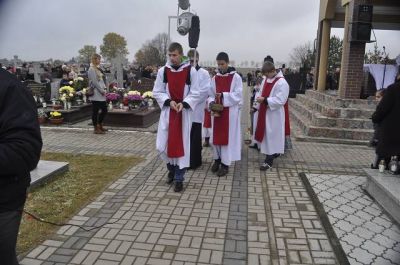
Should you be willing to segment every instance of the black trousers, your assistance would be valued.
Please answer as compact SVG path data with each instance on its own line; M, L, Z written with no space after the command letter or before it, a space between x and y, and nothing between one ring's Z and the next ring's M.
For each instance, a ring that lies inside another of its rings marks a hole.
M190 152L190 169L194 169L201 166L202 164L202 154L201 156L202 148L202 124L193 122L192 125L190 136L191 145Z
M103 123L104 118L106 115L108 111L106 101L92 101L92 120L93 126L96 126L98 124ZM101 113L99 113L99 110L101 110Z
M17 265L19 264L17 260L16 253L16 245L18 233L19 228L22 216L22 211L23 207L20 208L13 211L9 211L0 213L0 260L1 264L8 265Z

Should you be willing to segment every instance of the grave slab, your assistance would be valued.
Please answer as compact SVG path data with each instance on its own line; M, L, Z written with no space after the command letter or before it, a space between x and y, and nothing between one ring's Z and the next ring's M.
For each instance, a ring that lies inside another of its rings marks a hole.
M37 168L31 171L31 185L30 187L31 189L41 185L42 184L56 175L59 174L66 172L69 170L69 163L67 162L49 161L44 160L40 160L38 164Z

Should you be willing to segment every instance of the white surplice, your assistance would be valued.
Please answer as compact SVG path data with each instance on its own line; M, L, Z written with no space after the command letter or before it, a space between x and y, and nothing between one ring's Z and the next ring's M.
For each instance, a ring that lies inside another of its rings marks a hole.
M193 118L193 110L200 101L201 99L201 92L198 85L197 72L192 66L190 71L191 85L189 86L185 84L183 101L189 104L191 108L182 110L182 131L184 152L184 156L177 158L169 158L167 154L168 152L168 137L170 106L164 106L164 102L170 98L171 100L168 85L164 83L164 72L166 67L170 68L171 72L178 72L189 66L189 63L182 64L178 70L173 69L167 62L167 65L159 69L153 89L153 95L161 109L160 119L158 126L156 145L156 149L160 152L160 156L164 161L173 165L178 165L180 169L182 169L190 166L190 134Z
M271 91L270 95L267 100L268 100L268 105L266 115L266 128L264 137L262 142L258 144L260 148L261 153L269 155L278 154L284 154L285 138L285 113L284 106L288 98L289 92L289 86L285 79L278 74L274 78L270 79L264 78L261 84L261 88L258 96L261 96L264 86L265 82L271 83L277 78L281 77L275 84ZM257 120L255 125L257 127Z
M224 92L222 98L222 102L224 107L229 107L229 132L228 145L217 145L217 146L213 144L213 131L210 137L210 142L213 147L213 158L216 159L221 158L221 162L225 165L229 166L233 161L237 161L241 159L241 148L242 142L240 117L241 119L242 94L243 86L242 79L235 71L230 88L230 92ZM209 95L208 103L215 101L216 88L215 77L211 81L210 97ZM214 130L214 117L212 117L212 127ZM228 73L223 75L219 73L216 74L220 76L227 76Z
M204 110L208 96L210 88L210 84L211 80L209 72L203 68L201 68L201 67L197 69L197 79L201 97L200 101L196 106L194 110L193 122L200 123L204 124L203 123L204 119Z

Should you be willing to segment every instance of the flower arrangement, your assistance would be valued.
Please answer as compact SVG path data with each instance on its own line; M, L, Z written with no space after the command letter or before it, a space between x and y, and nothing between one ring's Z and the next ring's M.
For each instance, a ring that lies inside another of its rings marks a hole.
M126 94L131 95L136 95L141 96L141 93L139 91L135 90L131 91L130 91Z
M78 77L73 80L73 84L72 84L76 91L81 91L85 85L88 85L86 84L85 83L85 79L82 77Z
M152 91L147 91L143 93L143 98L148 99L153 99L153 95Z
M120 98L120 95L116 93L110 92L112 93L106 93L106 100L109 102L113 102L113 103L117 102Z
M69 86L64 86L59 89L60 100L64 102L67 101L72 101L73 98L75 93L75 89L73 87Z
M62 114L60 112L56 111L52 112L50 112L50 118L53 119L60 119L62 118Z
M140 95L135 94L131 94L127 93L129 94L124 98L127 98L129 102L136 103L140 103L143 99L143 97L139 94Z

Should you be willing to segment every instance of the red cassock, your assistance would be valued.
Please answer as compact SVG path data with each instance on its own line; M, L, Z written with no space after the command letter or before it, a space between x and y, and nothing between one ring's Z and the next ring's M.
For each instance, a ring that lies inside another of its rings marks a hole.
M205 110L204 109L205 114L204 116L203 127L206 128L210 128L212 127L211 120L211 113L209 111Z
M229 141L229 107L224 107L222 113L221 111L219 117L214 116L213 133L213 145L228 145ZM215 76L216 89L216 93L230 92L231 88L232 81L235 74L229 74L222 76L219 75ZM215 103L222 104L223 98L216 98Z
M182 130L182 111L178 113L174 110L170 109L169 121L167 155L170 158L178 158L184 156L184 152ZM185 67L182 71L176 72L172 72L167 66L165 69L167 76L169 92L171 101L174 101L178 103L182 103L184 96L184 91L188 74L188 71L190 71L190 67Z
M288 105L289 99L288 99L285 104L284 106L285 114L285 136L290 136L290 127L289 112Z
M265 136L266 124L267 106L265 103L261 103L259 109L257 124L255 134L255 140L261 143L263 140ZM261 97L268 98L275 84L280 78L281 77L277 77L272 83L267 83L269 82L265 81L261 96Z

